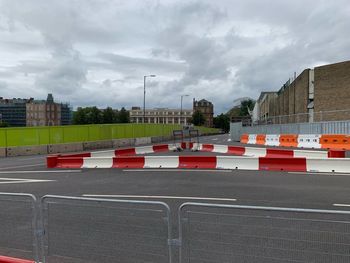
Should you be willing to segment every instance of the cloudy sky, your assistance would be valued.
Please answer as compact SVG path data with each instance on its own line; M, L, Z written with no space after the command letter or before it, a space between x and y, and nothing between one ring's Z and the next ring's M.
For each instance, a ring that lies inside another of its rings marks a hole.
M46 98L47 93L53 93L56 100L69 103L75 107L93 105L100 107L111 106L115 108L137 106L143 104L143 76L155 73L158 77L147 79L147 107L180 107L180 94L190 94L184 101L184 108L191 108L192 98L206 98L214 103L216 113L227 111L235 99L242 97L257 98L262 90L278 90L295 72L300 73L303 69L350 59L350 5L348 0L179 0L29 0L0 0L0 97L34 97L38 99Z

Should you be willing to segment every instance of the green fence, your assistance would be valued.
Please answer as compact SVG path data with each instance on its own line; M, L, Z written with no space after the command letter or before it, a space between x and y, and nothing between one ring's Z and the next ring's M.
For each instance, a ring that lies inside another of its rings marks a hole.
M181 129L181 125L159 124L106 124L104 125L87 125L40 127L4 128L0 129L0 147L26 146L33 145L42 145L93 141L117 139L142 137L163 136L167 136L171 135L173 130ZM212 133L216 132L216 129L210 129L202 127L198 128L204 133Z

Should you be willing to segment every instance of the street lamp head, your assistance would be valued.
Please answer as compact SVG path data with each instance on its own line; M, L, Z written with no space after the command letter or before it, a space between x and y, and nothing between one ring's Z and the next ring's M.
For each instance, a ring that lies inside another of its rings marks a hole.
M156 77L156 75L149 75L149 77Z

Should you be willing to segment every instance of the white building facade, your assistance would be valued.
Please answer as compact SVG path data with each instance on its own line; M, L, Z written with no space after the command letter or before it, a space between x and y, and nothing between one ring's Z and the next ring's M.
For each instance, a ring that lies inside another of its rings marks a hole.
M177 124L186 125L189 123L189 119L192 117L193 111L192 109L182 109L182 111L179 109L157 108L153 109L145 109L145 123L164 124ZM130 111L130 121L133 123L143 123L143 109L137 107L133 107Z

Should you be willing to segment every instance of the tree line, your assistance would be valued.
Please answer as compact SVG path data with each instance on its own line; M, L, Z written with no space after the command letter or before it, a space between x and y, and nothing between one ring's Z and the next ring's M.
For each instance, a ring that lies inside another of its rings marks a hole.
M101 110L94 106L95 107L79 107L73 114L73 124L77 125L82 124L102 124L123 123L129 123L130 119L129 112L123 107L119 110L114 110L110 107Z

